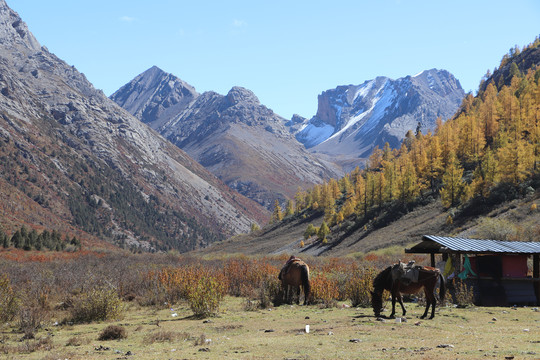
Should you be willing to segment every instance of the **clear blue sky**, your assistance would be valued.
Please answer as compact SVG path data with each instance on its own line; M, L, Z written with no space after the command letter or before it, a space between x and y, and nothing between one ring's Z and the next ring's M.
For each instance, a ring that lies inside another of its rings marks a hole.
M86 75L95 86L109 95L140 73L154 65L181 78L201 92L212 90L224 95L235 85L246 87L254 92L264 104L283 117L290 118L294 112L309 118L317 112L317 97L322 91L346 84L360 84L377 76L396 78L412 75L431 68L446 69L457 77L466 91L476 91L481 77L498 65L503 55L516 44L521 47L533 41L540 32L540 0L489 1L479 0L428 0L424 1L394 0L309 1L281 0L266 1L100 0L87 1L71 0L6 0L9 6L19 13L41 44Z

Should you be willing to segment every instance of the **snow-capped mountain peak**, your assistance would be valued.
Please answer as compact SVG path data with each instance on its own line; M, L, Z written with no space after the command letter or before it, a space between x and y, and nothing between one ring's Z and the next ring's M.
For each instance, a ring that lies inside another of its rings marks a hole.
M348 85L325 91L318 97L318 110L316 115L302 124L291 129L298 140L313 151L354 158L364 157L377 145L382 147L386 141L392 146L397 147L409 129L415 130L419 123L423 132L434 129L437 117L447 118L453 115L461 103L464 93L458 80L445 70L432 69L423 71L415 76L409 76L395 80L385 77L380 77L367 81L360 85Z

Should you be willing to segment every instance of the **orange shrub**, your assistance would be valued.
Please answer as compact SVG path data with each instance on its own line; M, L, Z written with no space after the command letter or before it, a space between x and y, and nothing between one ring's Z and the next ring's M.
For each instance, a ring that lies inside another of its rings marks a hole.
M371 298L370 293L372 289L372 284L377 272L373 267L363 268L357 267L352 273L346 285L347 298L350 299L353 307L361 306L364 307L369 307Z
M336 305L336 300L339 295L338 285L336 280L329 278L325 273L320 273L312 278L311 283L311 295L313 303L318 303L325 307L331 307Z
M145 276L143 281L146 283L147 291L145 303L155 305L161 303L174 304L182 299L187 299L190 291L194 288L200 278L211 275L211 270L207 267L197 266L193 265L179 268L168 267L157 271L149 271Z
M272 277L277 277L278 269L264 260L249 259L245 257L228 260L223 269L224 280L227 284L227 291L229 295L236 296L240 296L253 297L256 293L267 280Z

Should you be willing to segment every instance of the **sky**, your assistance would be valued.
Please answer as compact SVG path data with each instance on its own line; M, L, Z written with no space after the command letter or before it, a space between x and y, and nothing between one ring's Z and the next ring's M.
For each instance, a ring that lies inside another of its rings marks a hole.
M341 85L360 84L377 76L385 76L395 79L433 68L448 70L459 80L465 91L475 93L482 77L499 65L501 58L515 45L522 47L532 42L540 33L540 1L536 0L465 0L375 0L328 1L278 0L217 1L149 0L6 0L9 6L19 14L40 43L69 64L74 66L108 96L138 75L154 65L194 86L198 92L213 91L225 95L234 86L241 86L253 91L263 104L288 120L294 113L309 118L316 114L318 94Z

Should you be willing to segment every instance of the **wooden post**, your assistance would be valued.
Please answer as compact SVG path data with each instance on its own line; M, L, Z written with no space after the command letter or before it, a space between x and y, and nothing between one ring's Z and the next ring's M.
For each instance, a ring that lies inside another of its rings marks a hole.
M431 267L435 267L435 255L436 254L432 253L430 254L431 266Z
M540 305L540 254L533 254L533 282L537 300L537 305Z

